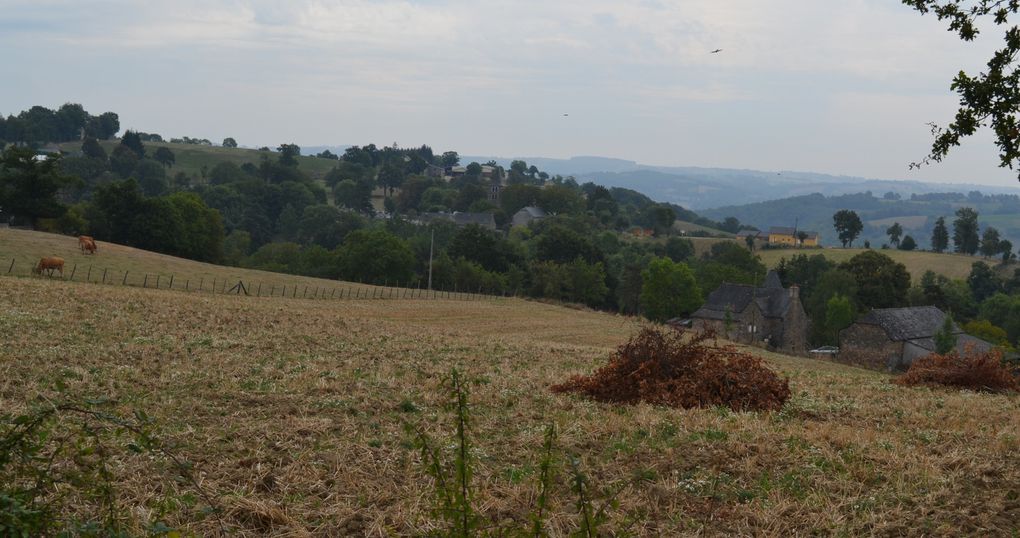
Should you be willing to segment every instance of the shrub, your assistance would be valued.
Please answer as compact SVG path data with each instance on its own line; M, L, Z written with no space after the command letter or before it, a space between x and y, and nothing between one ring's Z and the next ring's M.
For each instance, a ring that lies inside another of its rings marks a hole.
M714 333L706 332L690 335L681 329L662 330L646 328L619 348L606 365L590 376L575 376L564 383L550 387L556 393L578 393L599 401L632 404L641 402L683 408L726 406L734 410L779 410L791 395L788 382L766 367L758 357L716 343Z
M963 355L953 352L946 354L932 354L915 360L906 373L894 379L895 383L905 386L934 385L988 392L1006 392L1020 389L1017 379L1011 371L1004 365L1001 352L996 349L986 353L967 353Z

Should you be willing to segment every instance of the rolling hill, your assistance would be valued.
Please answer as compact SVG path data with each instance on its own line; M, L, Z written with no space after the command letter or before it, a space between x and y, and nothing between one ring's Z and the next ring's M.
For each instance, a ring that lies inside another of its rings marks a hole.
M546 521L551 535L564 536L578 527L571 461L583 475L596 506L607 505L602 530L642 536L777 534L868 535L1006 535L1016 531L1020 507L1008 485L1020 482L1014 455L1020 447L1016 396L897 387L882 373L750 349L790 380L792 398L779 413L732 412L724 408L680 410L648 405L609 405L549 392L550 385L595 369L641 325L632 318L511 299L479 301L323 301L229 296L0 276L0 414L20 414L39 402L74 402L126 417L143 417L158 438L192 468L209 500L174 472L162 457L133 454L127 443L110 443L105 450L117 463L109 468L128 534L148 534L158 524L186 535L416 535L437 529L432 487L412 431L418 427L442 453L452 444L453 422L445 384L456 367L469 389L473 505L484 520L513 528L528 528L538 489L544 431L550 423L557 428ZM101 254L138 268L175 263L162 257L100 245ZM217 269L183 261L175 270L194 275ZM11 252L15 231L2 231L0 259ZM71 508L81 509L89 499L66 496ZM59 247L55 242L36 247L18 238L17 249ZM71 416L56 429L78 423Z
M1012 275L1013 269L1020 266L1014 265L1002 267L994 260L988 260L981 257L949 253L939 253L920 251L906 251L890 249L876 251L888 256L897 262L904 264L910 274L914 284L918 283L922 275L929 270L953 279L966 279L970 273L973 262L982 261L994 267L999 267L1004 274ZM768 268L775 268L783 257L789 259L798 254L813 255L820 254L837 263L841 263L866 250L861 248L825 248L821 249L767 249L756 252Z

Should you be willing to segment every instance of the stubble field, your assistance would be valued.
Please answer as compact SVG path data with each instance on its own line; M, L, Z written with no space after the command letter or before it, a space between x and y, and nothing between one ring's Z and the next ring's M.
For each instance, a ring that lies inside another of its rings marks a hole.
M572 374L590 372L641 326L627 318L510 299L478 301L324 301L235 297L25 278L0 278L0 414L20 413L41 401L108 399L114 411L129 416L138 409L153 418L164 441L194 466L194 477L216 500L220 515L204 515L186 483L169 481L167 469L144 455L116 454L114 472L118 502L138 534L156 517L185 534L251 536L422 535L435 528L430 481L404 424L422 427L444 451L451 445L453 425L442 383L456 367L469 382L476 510L503 528L526 528L536 495L543 434L547 425L556 425L558 462L547 527L552 536L564 536L576 528L578 517L566 462L574 455L594 488L596 508L612 495L603 532L639 535L1016 535L1020 519L1020 469L1016 459L1020 421L1018 397L897 387L883 374L812 360L763 353L769 365L789 377L794 398L778 413L735 413L722 409L684 410L606 405L551 393L547 388Z

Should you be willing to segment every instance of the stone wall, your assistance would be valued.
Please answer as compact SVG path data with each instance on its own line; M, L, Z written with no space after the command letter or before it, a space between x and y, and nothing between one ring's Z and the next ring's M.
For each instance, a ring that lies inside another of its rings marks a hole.
M839 337L840 349L837 360L875 369L888 370L898 367L901 361L903 353L903 343L891 341L883 329L874 325L855 323L849 327L840 331Z

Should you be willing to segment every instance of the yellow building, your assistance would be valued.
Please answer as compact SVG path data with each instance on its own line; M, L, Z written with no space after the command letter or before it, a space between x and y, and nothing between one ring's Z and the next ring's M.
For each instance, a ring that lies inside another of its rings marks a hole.
M770 245L804 246L819 246L819 241L817 232L803 231L799 231L791 227L771 227L768 236L768 241ZM804 234L803 242L798 238L799 234Z

